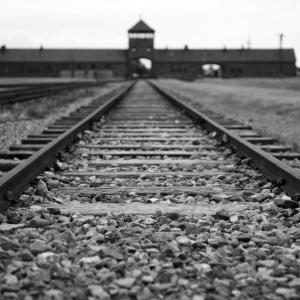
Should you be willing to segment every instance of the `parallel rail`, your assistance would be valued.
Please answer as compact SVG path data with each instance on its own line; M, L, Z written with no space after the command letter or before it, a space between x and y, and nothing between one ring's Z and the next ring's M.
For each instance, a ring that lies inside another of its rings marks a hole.
M158 91L177 106L184 110L192 118L209 131L215 132L216 134L215 138L225 143L236 152L243 156L251 159L253 163L267 178L276 183L291 196L296 200L300 200L300 172L284 163L270 154L262 150L258 147L220 124L208 116L188 104L182 99L179 96L175 95L160 85L151 81L150 84Z
M130 83L120 90L114 95L109 98L105 103L88 115L71 127L53 139L36 152L23 161L0 178L0 211L4 210L9 206L12 201L16 200L35 178L55 161L55 157L58 152L64 149L67 145L71 144L78 134L88 128L93 121L97 120L113 106L125 96L133 86L135 83Z

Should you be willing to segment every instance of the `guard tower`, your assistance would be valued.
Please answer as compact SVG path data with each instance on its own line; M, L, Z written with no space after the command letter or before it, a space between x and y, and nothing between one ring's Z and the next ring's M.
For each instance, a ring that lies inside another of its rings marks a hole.
M155 31L142 20L141 20L128 30L129 47L128 51L129 73L130 78L134 70L134 69L139 62L138 61L139 59L143 59L145 58L153 61L154 41L154 35Z

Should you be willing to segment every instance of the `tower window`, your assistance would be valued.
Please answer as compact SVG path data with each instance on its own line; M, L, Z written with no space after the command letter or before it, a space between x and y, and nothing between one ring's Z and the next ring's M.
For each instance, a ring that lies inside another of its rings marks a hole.
M136 39L152 39L154 38L154 34L152 33L130 33L129 36L129 38Z

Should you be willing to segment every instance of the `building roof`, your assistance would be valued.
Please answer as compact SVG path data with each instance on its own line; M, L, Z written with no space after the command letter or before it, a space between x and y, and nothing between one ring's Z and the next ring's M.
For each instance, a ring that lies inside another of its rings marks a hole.
M210 63L243 62L277 62L282 61L295 63L295 54L293 49L285 49L281 51L277 49L225 49L190 49L186 50L182 49L155 49L153 55L154 55L153 60L159 62L187 62ZM43 62L47 63L64 62L104 62L127 63L127 50L123 49L45 49L41 50L37 49L11 49L9 48L4 51L0 50L0 62Z
M234 62L276 62L280 61L289 62L296 62L295 53L293 49L286 49L282 50L276 49L187 49L189 50L181 49L156 49L154 52L154 61L161 62L200 62L211 63Z
M154 29L153 29L142 20L139 21L132 27L128 30L128 33L153 33L155 32Z
M50 62L48 63L57 62L116 62L125 63L127 60L127 51L120 49L41 49L13 49L7 48L4 50L0 51L0 62Z

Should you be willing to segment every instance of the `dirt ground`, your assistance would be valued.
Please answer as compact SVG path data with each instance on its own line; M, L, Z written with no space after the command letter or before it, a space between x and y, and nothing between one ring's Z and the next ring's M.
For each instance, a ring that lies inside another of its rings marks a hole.
M300 78L276 79L260 79L210 79L198 80L194 82L187 82L176 80L159 80L170 88L180 94L184 94L190 98L213 110L252 126L264 135L276 137L283 142L292 145L296 149L300 150Z

